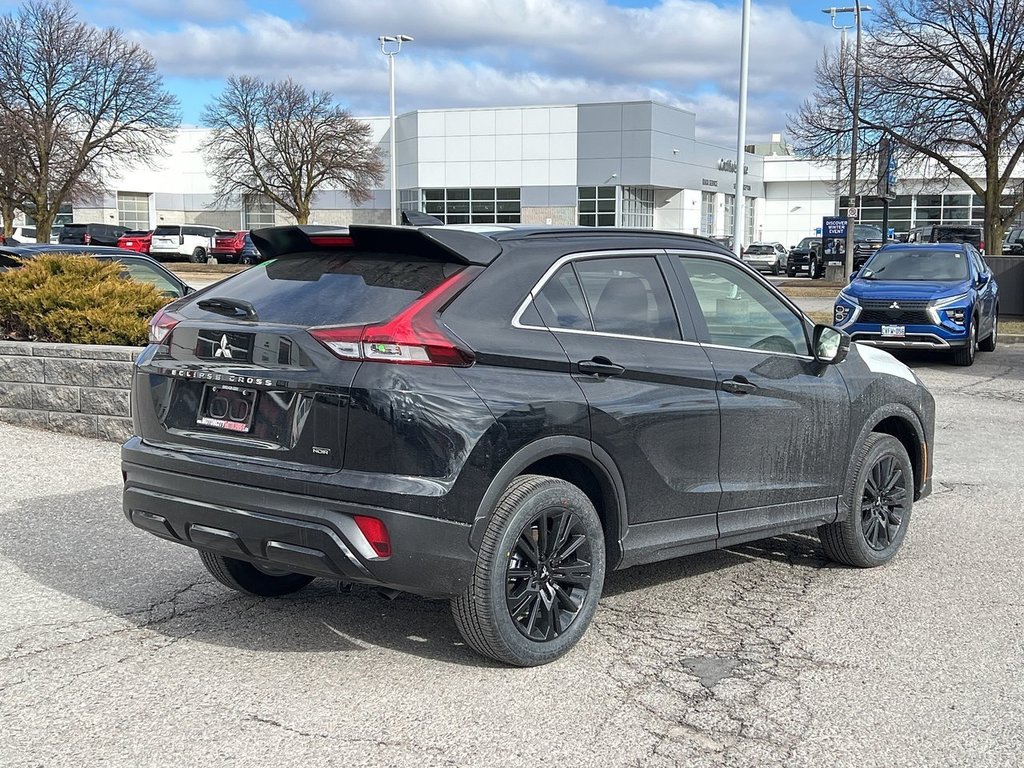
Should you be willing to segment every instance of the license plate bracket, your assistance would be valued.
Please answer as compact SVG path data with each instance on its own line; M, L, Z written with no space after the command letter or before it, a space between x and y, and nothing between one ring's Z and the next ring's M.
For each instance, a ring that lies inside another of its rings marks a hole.
M905 338L906 334L906 329L905 325L881 325L881 336L884 338Z
M246 433L250 431L255 413L258 393L255 389L215 384L205 384L196 423L200 425L237 433Z

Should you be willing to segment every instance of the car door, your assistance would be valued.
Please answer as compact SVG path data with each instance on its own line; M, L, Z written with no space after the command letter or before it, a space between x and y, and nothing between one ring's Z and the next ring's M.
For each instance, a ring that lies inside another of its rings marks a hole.
M731 259L708 254L673 254L673 263L682 286L699 339L714 368L721 415L719 471L722 493L718 522L722 545L757 537L768 532L832 519L846 473L850 404L847 388L838 367L817 363L810 354L807 323L798 310L760 278Z
M696 340L688 314L681 325L663 271L671 268L661 250L574 255L561 259L549 273L550 277L532 294L540 316L568 354L573 377L578 381L588 402L593 443L612 457L624 480L630 529L624 541L628 564L682 554L690 547L704 549L717 537L719 418L713 371L708 356Z

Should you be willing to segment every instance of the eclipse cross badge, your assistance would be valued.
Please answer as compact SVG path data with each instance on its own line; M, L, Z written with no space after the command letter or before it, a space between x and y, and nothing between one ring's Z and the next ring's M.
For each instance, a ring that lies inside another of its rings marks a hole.
M214 350L214 358L233 358L229 344L225 333L221 338L219 342L219 346Z
M900 309L900 305L897 301L893 301L889 308L892 309ZM230 353L226 356L230 357Z

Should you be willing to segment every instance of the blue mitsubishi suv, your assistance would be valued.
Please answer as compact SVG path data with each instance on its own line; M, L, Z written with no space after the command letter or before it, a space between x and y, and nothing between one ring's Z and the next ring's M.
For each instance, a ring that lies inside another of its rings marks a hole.
M881 247L852 278L851 283L839 293L834 306L834 325L850 334L854 341L890 349L921 349L950 351L954 364L968 366L973 364L977 350L994 351L997 342L999 298L997 284L981 253L970 243L894 244Z

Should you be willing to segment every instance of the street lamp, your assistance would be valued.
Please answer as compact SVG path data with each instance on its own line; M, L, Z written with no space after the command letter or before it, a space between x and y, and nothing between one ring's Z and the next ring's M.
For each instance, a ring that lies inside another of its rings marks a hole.
M836 22L836 15L840 13L853 13L855 18L856 36L854 60L854 95L852 109L852 127L850 161L850 176L848 200L845 270L843 275L847 276L853 272L854 246L854 213L856 209L857 197L856 193L860 94L860 62L862 39L862 30L861 17L862 13L871 11L870 6L862 5L860 0L855 0L855 5L851 7L832 7L822 11L830 15L833 28L841 29L843 33L842 42L843 49L845 53L847 27L837 27Z
M742 255L742 246L743 224L745 217L744 177L748 66L749 50L750 0L743 0L741 28L741 50L738 130L737 135L736 188L734 200L733 249L738 258Z
M400 35L386 35L378 37L382 53L388 57L389 67L389 97L390 107L389 111L390 121L390 184L391 188L390 203L390 222L392 226L397 224L396 136L395 91L394 58L396 54L400 52L402 43L415 40L411 36L399 34Z

